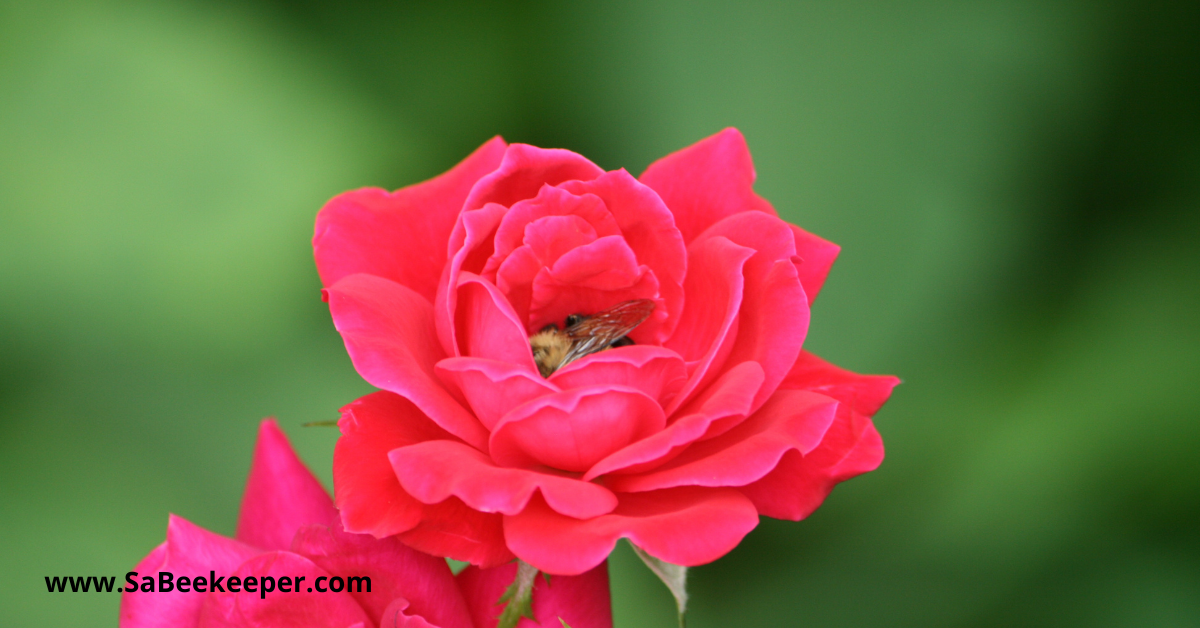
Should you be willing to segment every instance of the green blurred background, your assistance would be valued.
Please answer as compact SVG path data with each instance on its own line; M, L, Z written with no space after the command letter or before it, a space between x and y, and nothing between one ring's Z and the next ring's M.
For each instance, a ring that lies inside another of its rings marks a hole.
M801 523L767 520L724 560L693 570L691 626L1200 626L1200 64L1200 20L1194 6L1131 2L941 2L709 3L663 1L517 4L91 0L0 3L0 606L4 626L114 626L117 594L47 594L42 576L122 574L163 538L168 511L221 533L232 533L257 422L274 414L328 487L335 431L299 424L334 418L338 407L371 389L354 372L319 295L309 242L315 212L332 195L359 186L401 187L442 172L490 136L578 151L605 167L639 172L653 160L730 125L742 129L756 158L759 191L788 219L844 246L815 310L808 348L856 371L899 374L906 381L876 420L889 451L881 469L840 487L814 516ZM617 626L672 626L672 602L624 546L611 561Z

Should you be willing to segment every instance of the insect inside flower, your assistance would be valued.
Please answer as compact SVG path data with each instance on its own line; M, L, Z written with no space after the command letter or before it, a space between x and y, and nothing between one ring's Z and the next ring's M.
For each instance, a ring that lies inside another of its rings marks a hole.
M561 367L585 356L613 347L632 345L633 341L626 335L647 319L654 309L654 302L648 299L637 299L623 302L605 310L592 315L572 314L565 319L565 329L553 323L544 327L530 338L530 344L536 364L543 377L548 377Z

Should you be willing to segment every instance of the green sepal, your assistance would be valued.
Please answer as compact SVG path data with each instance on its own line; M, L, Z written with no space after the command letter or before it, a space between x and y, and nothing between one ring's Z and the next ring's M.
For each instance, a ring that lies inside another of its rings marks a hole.
M679 627L684 628L688 597L686 591L687 567L677 565L663 561L647 553L642 549L631 543L631 547L653 573L659 577L666 585L674 597L677 605Z

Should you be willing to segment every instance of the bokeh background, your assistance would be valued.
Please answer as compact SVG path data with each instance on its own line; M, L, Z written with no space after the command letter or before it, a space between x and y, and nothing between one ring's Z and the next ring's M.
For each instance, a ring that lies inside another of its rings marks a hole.
M162 539L169 511L221 533L232 533L257 422L274 414L328 487L335 430L299 424L335 418L338 407L371 389L355 374L321 300L309 243L314 214L328 197L359 186L400 187L440 173L491 136L581 152L603 166L639 172L654 159L731 125L744 131L758 166L758 190L788 219L844 247L816 308L807 347L856 371L899 374L905 381L876 420L889 452L880 470L845 484L806 522L765 521L730 556L692 571L690 626L1199 626L1200 614L1200 21L1195 5L1148 2L909 2L733 3L666 1L469 3L83 0L0 3L0 618L5 626L112 626L118 594L47 594L43 575L121 575ZM672 626L672 602L665 589L621 546L611 561L617 625L628 628Z

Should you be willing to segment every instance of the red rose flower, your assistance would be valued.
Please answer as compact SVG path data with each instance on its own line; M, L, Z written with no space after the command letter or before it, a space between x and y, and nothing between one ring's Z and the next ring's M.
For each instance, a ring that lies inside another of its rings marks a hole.
M623 170L606 172L576 153L491 140L448 173L392 193L369 187L331 199L317 217L314 252L334 321L361 376L381 390L344 407L334 465L335 494L347 531L397 536L415 548L488 566L517 557L550 574L579 574L601 563L622 536L660 560L684 566L709 562L730 551L763 515L797 520L814 511L836 483L877 467L884 453L871 419L898 380L843 371L802 350L810 308L839 248L784 221L752 189L755 173L741 133L729 129L652 164L638 180ZM631 326L563 364L535 360L530 339L544 331L568 343L583 342L564 329L573 321L598 321L623 304L641 311Z
M274 421L262 423L234 540L206 530L176 516L170 516L166 540L135 566L131 581L140 585L122 592L119 624L123 628L191 626L199 628L293 628L298 626L338 628L494 628L501 608L495 604L503 587L513 580L516 564L483 570L470 566L455 578L443 560L413 550L397 540L345 533L341 528L331 499L297 457ZM531 610L541 626L559 625L559 617L574 627L612 628L606 564L579 576L536 581ZM171 591L159 591L160 572L170 572ZM520 628L535 628L538 624L522 618ZM350 577L369 577L369 584L355 583ZM254 586L244 585L247 575L255 578Z

